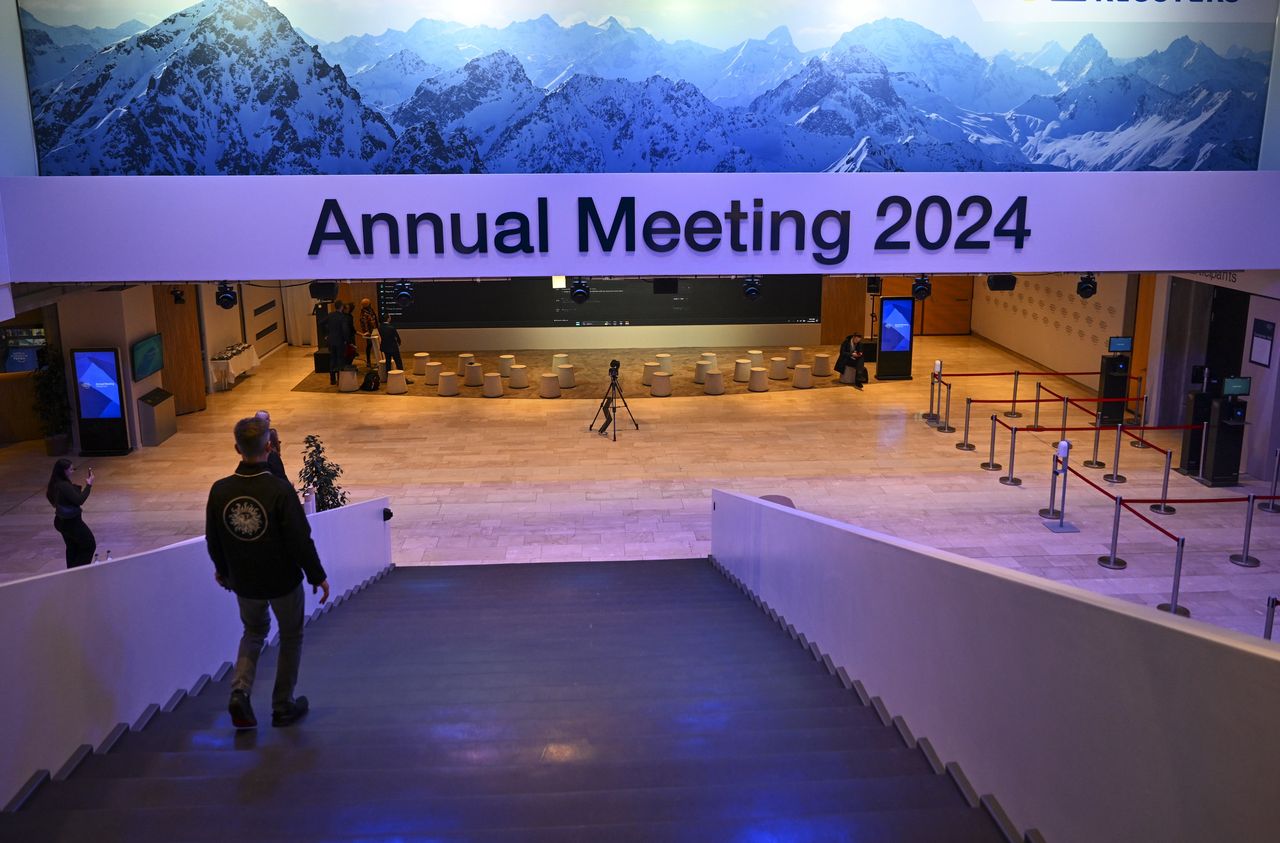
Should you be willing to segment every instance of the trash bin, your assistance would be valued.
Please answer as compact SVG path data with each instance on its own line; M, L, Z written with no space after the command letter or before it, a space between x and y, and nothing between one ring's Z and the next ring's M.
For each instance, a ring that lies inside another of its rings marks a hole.
M141 445L146 446L157 446L177 432L175 403L173 394L162 389L156 388L138 399L138 410Z

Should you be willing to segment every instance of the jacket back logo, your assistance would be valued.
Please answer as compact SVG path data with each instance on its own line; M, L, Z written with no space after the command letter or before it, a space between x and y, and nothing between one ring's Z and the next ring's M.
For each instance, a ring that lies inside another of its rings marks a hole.
M265 534L268 524L267 514L264 508L256 499L249 497L239 497L229 502L224 509L223 516L225 526L232 535L244 541L255 541Z

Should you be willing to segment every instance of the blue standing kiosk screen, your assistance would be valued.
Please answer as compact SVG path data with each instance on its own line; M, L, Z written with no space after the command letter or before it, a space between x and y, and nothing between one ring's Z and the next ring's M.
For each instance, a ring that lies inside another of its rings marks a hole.
M881 330L880 350L890 352L908 352L912 350L913 312L913 301L909 299L885 299L883 303Z
M81 417L85 419L118 419L122 417L121 393L116 354L106 351L75 351L73 354Z

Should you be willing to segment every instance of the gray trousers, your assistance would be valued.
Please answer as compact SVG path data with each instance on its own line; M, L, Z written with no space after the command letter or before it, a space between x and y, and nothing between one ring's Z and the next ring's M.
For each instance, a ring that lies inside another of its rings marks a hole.
M301 656L305 602L303 585L299 584L294 590L283 596L269 600L237 597L244 630L240 644L231 689L251 693L259 658L270 629L269 609L275 616L280 629L280 649L272 698L272 711L288 710L293 702Z

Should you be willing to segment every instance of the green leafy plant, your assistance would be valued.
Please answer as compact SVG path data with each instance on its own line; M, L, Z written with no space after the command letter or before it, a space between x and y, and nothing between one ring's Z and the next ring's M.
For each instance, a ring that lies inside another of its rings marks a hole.
M43 431L46 437L51 437L69 434L71 427L71 410L68 394L65 366L61 355L51 349L48 354L47 363L34 374L35 399L34 408L40 419Z
M343 472L342 468L327 457L322 440L316 435L307 435L304 440L303 465L299 473L299 479L304 491L309 488L314 490L317 511L323 511L340 507L348 503L348 495L336 482Z

